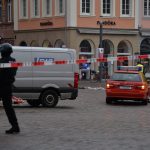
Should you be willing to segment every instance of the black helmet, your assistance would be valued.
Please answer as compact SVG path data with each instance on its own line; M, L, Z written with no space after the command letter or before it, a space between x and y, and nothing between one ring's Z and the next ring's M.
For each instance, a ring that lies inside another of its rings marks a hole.
M12 45L8 43L4 43L0 45L0 52L2 56L3 58L3 56L6 57L10 56L13 51L12 49Z

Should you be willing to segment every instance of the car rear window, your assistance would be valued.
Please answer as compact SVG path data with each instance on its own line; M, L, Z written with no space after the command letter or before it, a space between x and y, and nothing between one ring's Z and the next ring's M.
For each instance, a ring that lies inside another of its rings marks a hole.
M123 73L114 73L110 78L111 80L120 81L130 81L141 82L142 80L140 75L139 74L135 74L129 73L131 74Z

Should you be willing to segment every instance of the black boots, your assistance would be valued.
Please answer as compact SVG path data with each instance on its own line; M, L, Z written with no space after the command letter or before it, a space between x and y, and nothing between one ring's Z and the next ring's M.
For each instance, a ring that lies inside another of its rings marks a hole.
M10 129L5 131L6 134L16 134L20 132L20 128L18 127L13 127Z

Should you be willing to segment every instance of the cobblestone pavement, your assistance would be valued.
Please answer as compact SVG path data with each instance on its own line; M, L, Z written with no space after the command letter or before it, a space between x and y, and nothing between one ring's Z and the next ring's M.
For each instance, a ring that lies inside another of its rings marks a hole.
M139 103L123 103L108 105L105 104L105 90L97 90L93 89L79 89L79 97L74 101L60 101L57 107L52 109L40 107L36 108L31 107L25 103L15 107L16 113L20 124L21 130L21 134L11 135L5 135L4 130L10 128L7 120L2 105L0 108L0 117L1 121L0 126L0 150L150 150L150 104L147 106L142 105Z
M91 88L96 88L100 89L101 88L105 88L105 80L101 81L103 82L92 80L80 80L79 83L79 87L80 89L84 89L88 88L86 89Z

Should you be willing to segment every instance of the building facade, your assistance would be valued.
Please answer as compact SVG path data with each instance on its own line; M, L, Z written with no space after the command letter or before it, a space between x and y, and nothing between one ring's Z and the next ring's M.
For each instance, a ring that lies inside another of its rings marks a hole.
M14 26L13 19L13 0L0 0L0 44L5 42L9 43L14 44L15 37L14 32L14 28L13 24Z
M100 41L100 23L102 23L102 46L104 49L104 57L115 56L127 56L141 54L150 54L150 0L15 0L14 3L14 29L16 38L15 43L16 45L31 46L56 47L61 47L65 46L67 47L76 49L79 58L95 58ZM121 62L114 62L118 65L133 65L135 64L134 60L125 60ZM91 69L98 67L91 63ZM109 64L110 66L113 64Z

